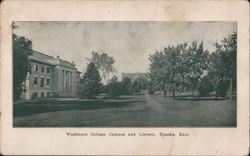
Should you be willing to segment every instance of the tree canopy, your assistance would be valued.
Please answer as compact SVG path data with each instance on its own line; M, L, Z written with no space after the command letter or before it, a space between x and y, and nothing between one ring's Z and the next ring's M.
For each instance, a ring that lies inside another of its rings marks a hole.
M200 81L201 77L206 69L207 59L208 52L204 50L203 42L198 43L197 41L193 41L190 46L186 43L174 45L170 45L162 50L164 51L158 51L149 57L150 63L149 73L151 81L155 81L161 85L161 88L164 92L164 96L166 96L166 90L172 91L174 100L175 98L175 92L179 90L180 91L185 88L198 89L198 82Z
M102 77L105 81L107 77L108 77L110 73L112 73L116 71L114 67L113 66L113 65L115 62L114 58L111 56L110 56L106 53L102 53L100 54L97 52L92 51L92 56L91 58L87 58L88 61L93 62L96 66L96 67L99 71L101 75L101 79Z
M223 39L221 42L215 42L215 51L210 53L209 51L204 49L203 41L199 42L195 41L191 42L191 44L184 43L175 45L170 45L166 47L161 51L157 51L153 54L149 56L150 64L149 70L150 84L157 84L161 87L159 88L164 91L164 96L166 96L166 91L172 91L174 100L176 91L191 90L192 92L197 91L201 96L208 95L208 93L214 90L218 96L225 96L229 90L229 96L232 100L232 94L233 90L236 90L236 65L237 43L237 33L234 33Z
M237 33L235 32L222 40L221 42L216 42L215 45L216 49L215 50L209 57L209 71L208 75L212 81L212 83L214 87L216 92L216 96L225 96L227 91L229 90L230 101L232 98L232 91L237 89L236 88L236 69L237 43Z
M97 95L100 91L102 85L101 84L101 78L95 64L92 62L90 62L87 67L87 69L83 76L82 77L80 84L79 91L80 97L85 98L92 98Z
M19 99L20 99L21 94L25 91L24 81L25 82L27 75L28 72L31 72L30 58L28 57L32 55L32 41L22 36L21 37L16 35L14 32L12 36L13 44L13 73L14 77L13 78L14 80L13 85L14 99L15 101ZM17 26L16 26L12 28L17 28Z

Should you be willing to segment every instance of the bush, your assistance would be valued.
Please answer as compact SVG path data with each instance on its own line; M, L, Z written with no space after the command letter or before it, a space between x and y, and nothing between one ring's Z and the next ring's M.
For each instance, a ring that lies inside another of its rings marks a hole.
M107 87L107 92L110 97L116 97L120 95L120 82L119 82L117 77L115 76L113 76L109 83L108 82L106 89Z

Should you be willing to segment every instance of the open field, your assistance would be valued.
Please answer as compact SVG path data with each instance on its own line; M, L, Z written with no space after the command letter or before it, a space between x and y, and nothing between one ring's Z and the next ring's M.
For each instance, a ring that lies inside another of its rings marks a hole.
M146 94L144 95L139 95L121 96L116 99L106 99L78 100L56 101L51 100L42 102L32 103L20 103L14 105L14 127L236 127L236 101L231 102L227 100L218 100L208 99L204 100L200 99L173 100L168 97L166 98L161 95L150 95Z

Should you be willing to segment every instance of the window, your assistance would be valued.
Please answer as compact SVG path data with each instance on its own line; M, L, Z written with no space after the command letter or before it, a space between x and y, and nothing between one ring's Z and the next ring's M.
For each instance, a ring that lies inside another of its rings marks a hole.
M41 85L39 86L44 87L44 78L41 78Z
M34 85L37 85L38 83L38 77L36 76L34 76Z
M47 86L51 85L50 84L50 80L51 79L47 78Z
M49 91L47 94L47 97L50 97Z
M42 70L40 71L44 72L44 66L42 66Z
M50 69L51 68L47 67L47 73L50 73Z
M41 92L41 98L45 97L44 96L44 92Z
M36 92L32 94L31 99L36 99L38 96L38 92L37 94Z
M38 71L38 65L35 64L34 67L34 71Z

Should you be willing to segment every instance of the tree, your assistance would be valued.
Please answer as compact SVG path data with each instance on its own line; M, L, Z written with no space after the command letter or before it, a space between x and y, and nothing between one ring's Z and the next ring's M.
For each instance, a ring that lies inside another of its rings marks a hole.
M181 60L183 62L182 67L184 69L184 79L188 88L192 90L192 95L193 95L195 90L197 90L202 79L202 76L204 76L206 69L207 71L208 65L208 51L204 49L203 41L199 43L197 41L193 41L192 43L185 52Z
M101 78L105 80L106 80L110 73L112 73L116 71L114 67L113 66L113 65L115 62L114 58L110 56L109 57L107 53L98 54L100 53L96 52L93 51L92 53L92 57L91 58L87 58L87 60L93 62L95 64L101 75Z
M147 89L147 85L148 85L147 79L146 79L142 77L139 77L135 79L132 85L133 91L135 93L139 93L142 91L140 90L144 90Z
M213 90L213 86L211 81L209 77L207 76L203 76L205 77L202 77L200 82L199 85L198 92L199 90L199 96L208 96L210 92L214 91Z
M164 90L164 88L161 83L157 82L157 78L156 80L155 76L153 76L149 71L147 74L149 79L147 83L147 89L149 92L149 94L154 94L155 91L159 91Z
M92 98L98 94L100 90L102 85L101 82L101 78L99 74L99 72L96 67L94 63L92 62L90 62L87 67L87 69L82 78L80 82L80 92L79 90L80 97L85 98Z
M212 83L213 89L214 87L215 94L215 98L217 98L219 96L224 96L226 91L220 87L223 82L226 81L225 74L225 69L223 61L220 55L221 55L220 51L220 47L217 43L216 46L217 47L216 51L211 54L210 53L209 60L209 69L208 76Z
M22 36L20 37L13 33L12 37L13 41L13 67L14 83L13 87L14 95L14 101L15 101L21 98L20 97L23 91L25 91L24 85L28 72L31 72L30 58L28 57L32 55L32 41ZM17 25L13 25L13 29L19 28L17 26Z
M130 78L126 77L121 81L121 85L120 88L121 94L127 95L132 94L133 90L132 89L132 80Z
M140 93L141 89L142 90L140 82L138 80L134 80L136 81L133 81L132 88L133 89L133 93Z
M149 57L151 62L149 70L150 70L150 77L152 82L157 82L161 85L164 92L164 96L166 96L166 91L168 90L172 91L173 97L175 100L175 91L182 91L185 89L191 89L193 94L193 91L198 89L202 77L207 69L208 64L207 57L209 52L203 48L203 42L197 43L199 42L195 41L188 47L187 43L179 44L173 46L169 46L162 51L154 54Z
M224 63L228 63L227 68L227 69L229 72L229 79L230 83L229 92L229 97L230 101L232 101L233 87L233 84L235 84L234 86L236 86L236 64L237 48L237 34L235 31L234 33L228 36L228 38L224 38L222 42L222 44L224 48L223 50L227 53L227 61ZM235 88L236 90L236 87Z
M223 39L220 43L216 42L215 44L216 50L210 55L209 60L210 61L209 66L209 73L208 73L211 79L213 79L213 85L215 89L216 93L216 98L218 94L220 96L225 96L227 91L229 90L229 99L232 100L232 94L233 90L236 90L236 65L237 45L237 33L234 33Z
M166 97L166 88L165 86L167 82L167 77L168 73L166 69L163 67L165 67L164 56L163 52L156 51L153 55L151 55L149 56L150 64L149 72L149 76L151 80L151 82L155 82L159 84L161 86L161 90L165 91L164 92L164 96Z
M164 95L166 98L166 91L168 90L172 91L173 97L174 100L175 98L175 93L177 89L181 86L182 78L183 74L182 61L181 61L183 53L185 53L187 45L186 43L182 44L179 44L175 46L169 46L162 51L161 52L157 52L152 55L150 55L149 59L151 63L149 68L150 74L149 74L151 81L153 81L158 82L162 87L163 92L164 90Z
M107 91L108 95L112 97L116 97L120 95L120 82L118 81L118 77L114 75L110 81L108 82L107 87Z

